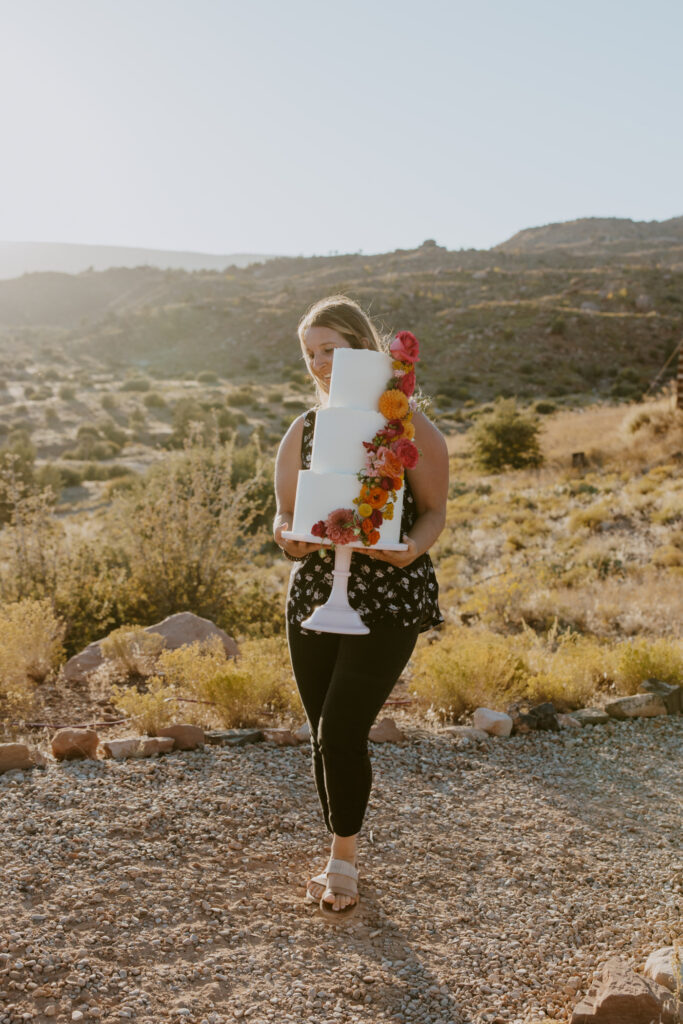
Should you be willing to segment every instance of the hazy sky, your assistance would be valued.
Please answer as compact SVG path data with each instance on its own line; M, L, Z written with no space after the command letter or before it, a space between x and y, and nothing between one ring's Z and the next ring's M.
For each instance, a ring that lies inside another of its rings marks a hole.
M658 220L683 214L683 4L678 0L572 0L468 0L191 0L0 0L0 240L81 242L217 252L283 253L376 252L416 246L429 237L450 248L488 247L527 227L586 216L616 216Z

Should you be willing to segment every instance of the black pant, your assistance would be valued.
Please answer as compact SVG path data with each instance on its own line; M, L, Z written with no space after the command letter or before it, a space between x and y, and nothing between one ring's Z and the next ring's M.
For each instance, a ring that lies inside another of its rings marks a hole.
M372 775L368 746L368 734L376 717L408 661L416 643L419 626L404 627L389 623L372 624L370 634L358 636L308 633L304 635L288 623L287 634L294 676L310 727L313 773L327 830L344 838L360 831L370 794Z

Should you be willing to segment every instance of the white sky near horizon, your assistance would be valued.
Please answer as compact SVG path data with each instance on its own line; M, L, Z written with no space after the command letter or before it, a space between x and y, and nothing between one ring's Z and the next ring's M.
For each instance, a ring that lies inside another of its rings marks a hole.
M222 253L320 254L412 248L428 237L449 248L488 248L526 227L590 216L659 220L683 214L683 135L681 131L683 6L678 0L579 0L565 5L541 0L421 0L351 0L335 5L320 0L37 0L0 0L0 239L118 245Z

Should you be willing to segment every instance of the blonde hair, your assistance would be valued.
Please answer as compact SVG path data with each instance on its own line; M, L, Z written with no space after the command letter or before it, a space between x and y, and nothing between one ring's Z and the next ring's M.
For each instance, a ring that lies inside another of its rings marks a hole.
M355 301L343 295L334 295L321 299L308 309L300 321L298 327L298 334L302 349L304 350L306 332L313 327L324 327L337 331L348 343L351 348L385 351L381 336L367 315Z

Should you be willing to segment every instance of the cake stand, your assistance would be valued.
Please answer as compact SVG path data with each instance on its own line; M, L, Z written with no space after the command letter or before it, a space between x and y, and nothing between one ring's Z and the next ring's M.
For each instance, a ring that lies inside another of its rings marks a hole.
M370 550L361 542L354 542L350 544L335 546L335 562L333 570L333 586L326 604L316 607L310 617L301 623L302 627L313 631L351 635L363 635L370 632L369 628L364 624L358 612L350 606L348 599L348 582L350 575L350 566L353 550ZM290 531L284 531L281 536L287 539L312 543L322 547L332 547L331 541L310 534L301 534ZM380 545L373 545L371 550L407 550L408 545L401 543L395 544L387 543Z

